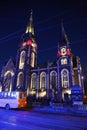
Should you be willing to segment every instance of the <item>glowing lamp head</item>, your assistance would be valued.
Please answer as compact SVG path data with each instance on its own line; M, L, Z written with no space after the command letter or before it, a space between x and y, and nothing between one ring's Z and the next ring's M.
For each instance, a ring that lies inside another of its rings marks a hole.
M27 42L27 45L31 46L32 44L32 40L29 39Z

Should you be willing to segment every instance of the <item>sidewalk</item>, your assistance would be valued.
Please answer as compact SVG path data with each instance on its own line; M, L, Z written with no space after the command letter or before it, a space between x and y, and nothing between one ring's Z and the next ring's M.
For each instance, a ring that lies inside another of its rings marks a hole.
M52 107L48 106L37 106L33 108L34 111L46 113L57 114L69 115L78 116L83 116L87 117L87 110L83 110L75 108L76 107L60 107L50 106Z

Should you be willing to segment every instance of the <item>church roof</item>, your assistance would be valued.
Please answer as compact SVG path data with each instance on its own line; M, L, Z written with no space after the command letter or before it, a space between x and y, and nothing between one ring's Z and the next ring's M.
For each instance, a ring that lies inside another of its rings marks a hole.
M12 58L10 58L7 63L6 66L14 67L14 64Z
M10 58L3 68L2 71L3 75L6 71L11 70L15 71L15 66L13 60Z

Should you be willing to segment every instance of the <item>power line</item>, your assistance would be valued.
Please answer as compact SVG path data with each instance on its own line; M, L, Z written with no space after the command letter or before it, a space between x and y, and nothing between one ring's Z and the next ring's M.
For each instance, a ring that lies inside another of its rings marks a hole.
M2 38L0 38L0 41L5 40L8 38L18 34L19 33L23 31L23 29L19 30L8 35Z
M44 20L42 20L36 23L36 25L40 24L45 23L52 20L53 19L66 14L67 13L68 13L67 9L66 11L64 11L60 14L55 15L51 17Z
M9 41L10 40L15 39L21 35L20 33L22 33L24 29L21 29L8 35L4 37L0 38L0 43ZM42 28L37 30L36 33L38 33L42 31L50 30L51 29L59 26L59 22L58 24L53 25ZM58 16L60 15L54 15L56 16L52 16L52 17L42 21L38 22L38 25L40 23L44 23L52 19L53 18L57 17ZM83 39L81 39L73 42L75 43L79 42L79 43L87 40L87 38ZM70 23L70 21L68 22L65 24ZM71 20L71 22L72 22L72 21ZM20 34L20 35L19 36L19 34ZM16 35L16 36L15 37L15 35Z
M23 32L24 29L21 29L8 35L4 37L0 38L0 41L3 42L3 40L7 41L9 40L6 40L7 38L10 39L10 36L12 40L12 36L16 35ZM58 16L63 15L69 11L65 11L60 14L55 15L51 17L44 20L40 21L34 25L36 26L42 23L45 23L53 19L53 18L60 17ZM56 24L54 25L45 27L37 30L36 32L38 32L48 30L58 26L60 24ZM15 36L15 38L16 38L16 37ZM14 39L14 38L13 37L13 39Z
M16 34L22 33L21 32L25 29L20 29L22 30L17 31L6 36L0 39L0 43L3 42L5 42L16 38L20 36ZM58 24L55 25L46 27L45 27L41 29L39 29L35 32L38 33L42 31L48 30L58 26ZM15 37L15 35L16 35L16 36Z

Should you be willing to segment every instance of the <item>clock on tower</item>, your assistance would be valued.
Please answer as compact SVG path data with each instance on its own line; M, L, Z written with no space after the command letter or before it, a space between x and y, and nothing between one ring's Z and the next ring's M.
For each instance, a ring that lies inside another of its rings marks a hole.
M66 55L66 48L64 47L62 48L61 49L61 54L62 56Z

